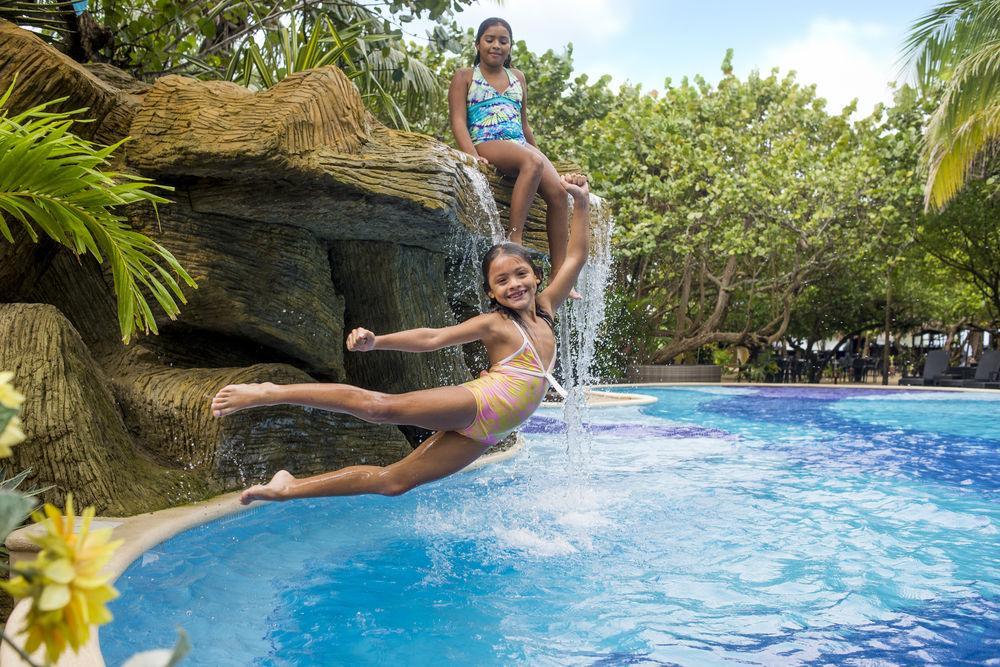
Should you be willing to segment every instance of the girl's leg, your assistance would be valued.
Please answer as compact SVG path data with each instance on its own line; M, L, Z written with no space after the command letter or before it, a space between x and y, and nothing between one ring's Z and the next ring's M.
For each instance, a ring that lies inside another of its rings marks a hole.
M566 256L568 240L568 195L562 184L559 174L547 157L539 151L536 147L528 145L528 149L536 153L543 161L543 168L539 184L538 191L546 202L546 227L550 258L553 276L559 270Z
M522 245L524 227L533 198L537 191L547 161L541 153L530 150L529 146L519 144L512 141L489 141L476 145L476 151L503 172L517 177L511 195L509 236L511 241Z
M569 225L568 212L568 196L557 171L548 159L535 146L527 147L537 153L544 161L544 167L538 190L546 202L546 228L552 271L553 275L559 271L565 259L567 250ZM580 299L581 296L574 287L569 296L573 299Z
M258 499L275 500L323 496L337 496L367 494L399 495L415 487L444 477L460 470L480 456L489 446L451 431L438 431L402 460L388 466L354 466L298 480L285 470L277 472L268 484L254 486L244 491L240 499L244 505Z
M264 383L231 385L222 388L212 400L213 416L221 417L246 408L282 404L302 405L351 415L372 423L402 424L443 431L462 429L469 425L476 415L477 406L473 393L462 387L450 386L398 394L388 394L367 390L350 385L317 383L285 385Z

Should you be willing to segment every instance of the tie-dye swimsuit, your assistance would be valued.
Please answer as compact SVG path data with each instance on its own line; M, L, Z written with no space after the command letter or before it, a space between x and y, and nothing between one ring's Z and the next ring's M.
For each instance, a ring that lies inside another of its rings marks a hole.
M526 141L521 122L521 113L523 93L519 79L508 69L504 68L509 84L503 93L498 93L485 78L477 64L473 71L473 76L467 96L467 126L473 144L497 140L513 141L523 145Z
M519 426L533 414L544 398L549 384L565 399L566 392L551 374L556 358L555 353L547 370L542 364L541 358L522 327L516 321L510 320L522 335L523 341L518 350L491 367L485 375L459 386L467 388L474 395L477 405L477 415L469 426L456 432L480 442L490 445L496 444Z

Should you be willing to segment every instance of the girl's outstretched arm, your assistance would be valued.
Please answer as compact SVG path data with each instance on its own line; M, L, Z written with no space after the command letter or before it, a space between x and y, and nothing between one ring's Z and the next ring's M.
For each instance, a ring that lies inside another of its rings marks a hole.
M449 86L448 97L450 126L455 137L458 148L474 157L483 164L489 164L486 158L479 155L473 143L467 127L467 97L473 74L469 68L463 68L456 71Z
M547 287L537 298L537 302L550 313L555 313L569 295L588 257L590 212L589 211L589 186L585 176L578 174L568 174L561 176L563 187L574 198L573 215L566 258L556 274L552 276Z
M490 333L493 322L496 318L485 315L479 315L457 325L441 328L420 328L382 335L376 335L368 329L356 328L347 336L346 347L350 352L364 352L374 350L391 350L409 352L427 352L482 339Z

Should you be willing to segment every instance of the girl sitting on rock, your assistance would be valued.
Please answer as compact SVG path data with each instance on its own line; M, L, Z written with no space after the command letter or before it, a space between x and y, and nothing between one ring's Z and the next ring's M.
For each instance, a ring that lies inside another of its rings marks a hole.
M587 259L589 227L589 187L584 176L563 175L560 186L574 198L574 214L567 255L543 292L538 292L543 275L522 245L501 242L489 250L482 261L483 285L492 305L491 312L477 316L457 325L439 329L423 328L382 335L358 327L347 336L347 350L354 352L381 350L424 352L480 340L485 344L492 367L478 378L464 384L398 394L384 394L344 384L244 384L224 386L211 401L213 416L222 417L242 409L280 404L294 404L349 414L369 422L416 426L437 431L404 459L385 467L361 465L300 479L283 470L276 473L268 484L251 486L240 497L245 505L256 499L281 500L306 497L369 494L396 495L461 470L529 418L542 401L549 385L565 394L551 374L556 358L553 315L567 298Z
M448 95L450 123L459 148L485 164L493 164L501 171L516 178L511 197L508 236L512 242L521 244L529 209L536 191L541 194L547 205L546 222L548 242L553 273L558 272L565 258L567 242L567 200L557 172L547 157L538 149L527 120L527 84L523 73L511 67L512 30L507 21L497 17L485 19L479 27L475 38L476 54L473 67L459 69L453 76ZM571 298L580 298L575 290L571 290Z

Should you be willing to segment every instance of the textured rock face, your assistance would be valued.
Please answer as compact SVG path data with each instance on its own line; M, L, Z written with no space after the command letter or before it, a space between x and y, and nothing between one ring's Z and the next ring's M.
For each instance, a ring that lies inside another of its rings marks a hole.
M331 380L343 381L343 298L334 289L325 247L307 230L292 226L241 221L235 230L233 220L197 213L180 201L177 206L166 207L159 217L141 229L171 251L198 282L198 290L191 291L176 323L184 327L240 339L274 351L309 371ZM169 331L172 324L163 316L158 324L162 331Z
M157 320L161 333L124 346L119 342L112 285L105 269L49 243L31 244L20 231L16 246L0 242L0 370L14 370L17 385L30 398L23 414L29 440L16 449L7 471L32 466L36 485L55 484L52 500L69 490L104 513L132 513L191 500L267 477L280 467L306 474L354 463L388 464L411 449L399 428L366 424L354 418L287 406L246 411L221 420L211 417L207 404L216 390L227 383L345 381L381 391L407 391L470 379L466 356L456 349L425 355L386 353L352 355L343 351L344 331L360 325L382 332L412 327L449 325L474 313L478 306L478 239L485 232L475 173L467 158L428 137L388 130L366 113L354 85L335 67L294 74L269 90L256 93L232 84L169 76L144 85L107 66L80 67L30 34L0 21L0 85L4 90L19 70L18 87L9 107L15 111L64 95L63 109L86 107L95 123L76 126L80 133L104 144L133 137L116 156L119 166L173 187L172 204L127 211L131 224L168 248L199 283L176 321ZM541 238L545 211L535 206L526 236ZM509 185L493 178L494 195L509 198Z
M30 468L37 472L36 483L56 486L45 496L61 501L67 491L72 491L81 504L93 504L109 513L131 513L157 509L222 489L220 484L182 469L157 465L151 454L136 445L116 404L109 380L71 324L52 306L41 304L4 304L0 306L0 367L13 371L20 390L27 398L22 410L27 440L16 447L7 464L15 470Z
M334 281L345 296L349 305L345 313L345 327L348 331L359 326L379 332L430 326L446 326L458 323L447 301L445 260L442 255L417 248L381 242L344 242L331 247L330 258ZM395 393L463 382L469 379L469 373L458 347L422 354L395 352L348 355L345 360L347 373L361 385L381 391Z
M353 85L339 70L329 68L291 75L271 89L256 93L231 82L215 81L204 82L179 76L166 76L156 81L133 120L134 153L129 161L144 172L163 177L173 175L195 175L210 176L228 172L234 176L269 177L275 169L285 171L302 155L320 148L337 153L356 153L366 141L364 109Z
M84 117L95 122L74 124L73 131L82 137L106 144L111 144L127 135L129 125L138 107L139 99L130 92L106 83L96 75L64 55L50 48L36 36L0 19L0 91L6 91L16 76L18 85L8 107L19 111L63 97L68 99L50 106L49 110L68 111L83 108L89 109Z

